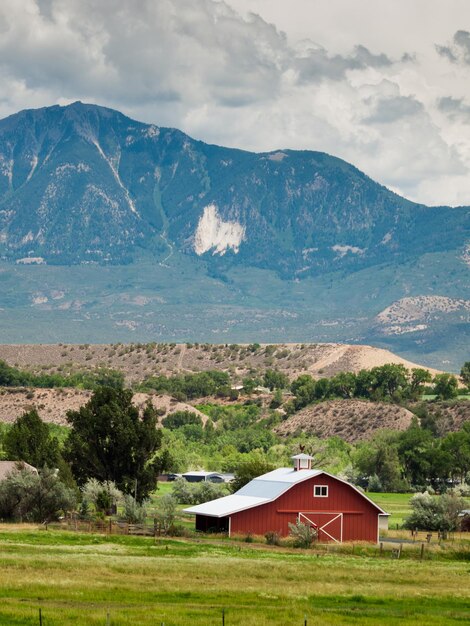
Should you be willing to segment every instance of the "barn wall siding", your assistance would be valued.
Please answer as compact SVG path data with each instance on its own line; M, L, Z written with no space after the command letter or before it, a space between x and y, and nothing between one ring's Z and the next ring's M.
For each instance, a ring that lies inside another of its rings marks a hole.
M320 525L332 517L318 515L314 516L315 512L343 513L343 541L359 541L378 542L378 512L376 508L350 486L332 477L321 475L292 486L288 491L273 502L259 506L231 515L231 534L251 534L262 535L269 531L277 532L284 537L289 534L288 522L293 523L297 520L298 512L311 513L311 519ZM315 485L328 485L328 497L319 498L313 496ZM334 536L339 536L339 522L334 522L326 529ZM325 535L321 540L329 540Z

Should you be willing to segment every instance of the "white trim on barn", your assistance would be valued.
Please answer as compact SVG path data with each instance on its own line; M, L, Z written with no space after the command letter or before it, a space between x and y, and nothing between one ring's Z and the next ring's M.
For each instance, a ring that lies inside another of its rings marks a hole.
M303 517L307 522L309 524L316 528L318 533L322 532L326 534L332 540L337 543L342 543L343 539L343 523L344 517L342 512L338 513L334 511L329 512L308 511L304 512L298 512L298 521L301 522ZM326 526L337 520L339 517L340 521L340 536L339 540L331 535L330 533L325 530ZM320 526L315 522L308 517L308 515L324 515L335 516L329 520L322 526Z
M322 470L306 470L296 471L291 468L279 468L254 479L234 494L184 509L185 513L221 518L245 510L273 501L287 491L294 485L320 475L325 475L341 482L353 489L376 508L381 515L388 515L385 511L353 485Z

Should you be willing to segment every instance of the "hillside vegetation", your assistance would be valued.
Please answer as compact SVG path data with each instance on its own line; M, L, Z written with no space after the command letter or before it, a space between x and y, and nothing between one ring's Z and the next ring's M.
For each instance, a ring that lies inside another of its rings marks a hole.
M401 364L410 369L418 366L386 350L369 346L332 343L322 344L217 344L199 344L151 343L111 344L50 344L0 345L0 357L10 365L37 374L54 374L84 376L84 372L99 368L116 370L123 373L128 383L140 381L147 376L162 374L167 375L198 371L217 370L228 372L234 381L241 380L244 376L262 374L270 367L287 374L291 380L303 373L309 373L316 377L328 377L344 371L358 372L365 369L390 363ZM427 369L434 373L438 370Z

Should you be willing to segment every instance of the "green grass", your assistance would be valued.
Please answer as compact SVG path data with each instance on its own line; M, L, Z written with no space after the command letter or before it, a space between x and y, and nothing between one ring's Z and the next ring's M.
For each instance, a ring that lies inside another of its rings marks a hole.
M369 497L384 510L390 514L389 521L389 529L395 529L397 525L401 526L404 520L409 514L411 511L410 500L414 494L398 493L367 493L368 498Z
M135 537L88 535L63 532L10 529L0 527L0 624L38 624L38 610L41 606L44 626L71 624L105 624L108 610L112 625L136 624L144 626L164 623L168 626L221 624L222 608L226 611L226 625L269 626L301 625L306 614L309 624L440 624L464 624L470 619L469 562L454 560L392 560L389 553L381 558L368 549L361 556L288 550L250 544L178 540L155 540Z

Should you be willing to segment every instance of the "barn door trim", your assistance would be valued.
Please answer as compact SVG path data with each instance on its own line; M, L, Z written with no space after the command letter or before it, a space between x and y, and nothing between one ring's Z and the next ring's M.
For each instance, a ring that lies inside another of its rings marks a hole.
M318 533L322 532L328 536L332 540L337 543L342 543L343 539L343 513L333 514L335 513L321 512L322 513L314 512L308 512L308 514L313 515L334 515L331 519L321 526L309 518L306 513L299 512L298 517L299 522L307 523L311 525L316 529ZM339 540L332 536L325 528L338 519L340 519L340 538Z

